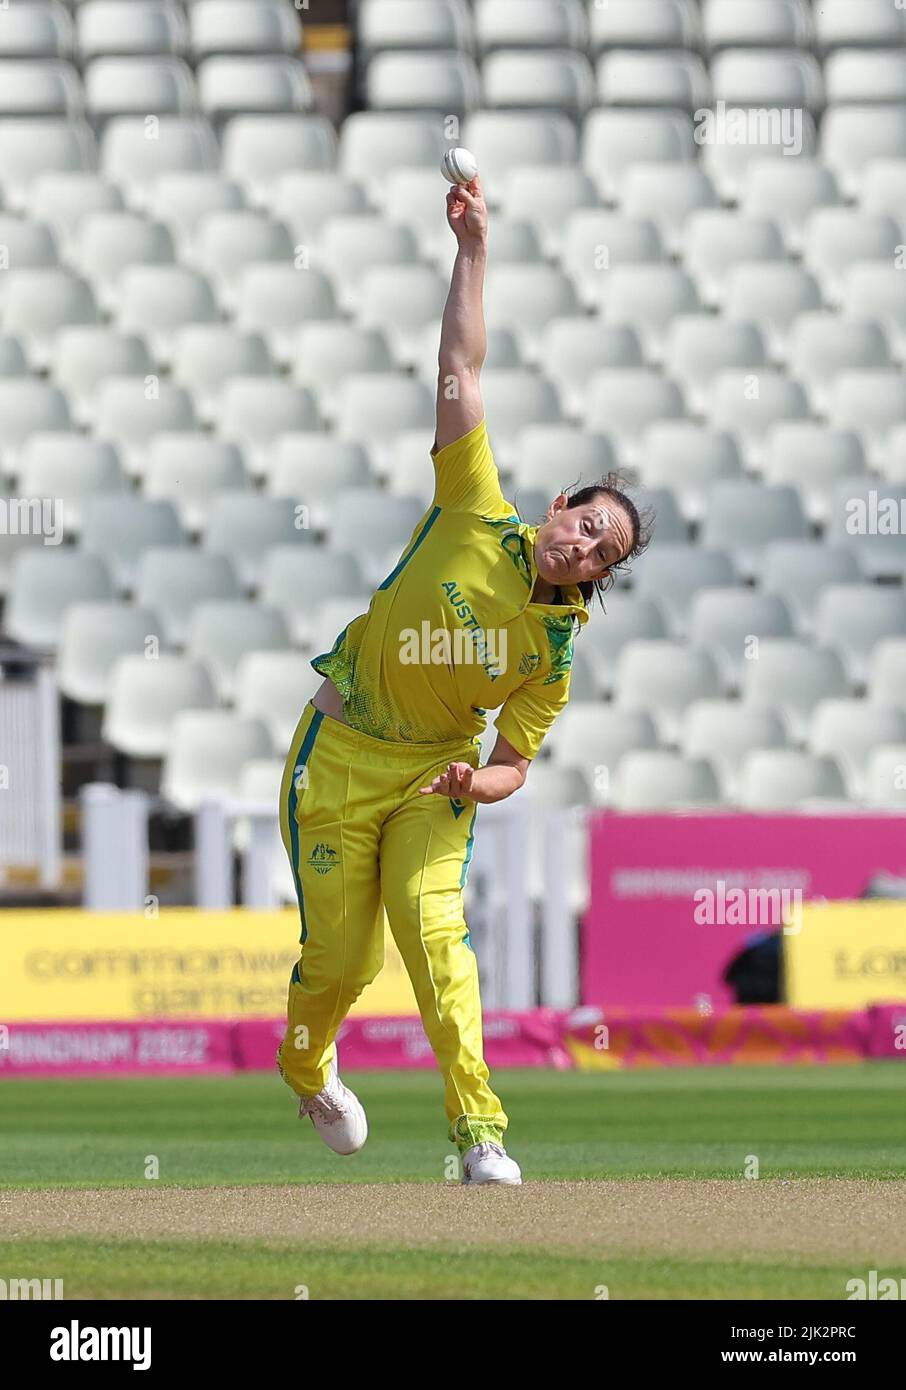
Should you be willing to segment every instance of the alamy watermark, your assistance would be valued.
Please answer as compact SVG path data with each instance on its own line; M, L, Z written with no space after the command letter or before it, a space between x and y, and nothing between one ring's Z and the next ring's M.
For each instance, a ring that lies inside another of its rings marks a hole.
M723 880L717 880L714 888L700 888L695 891L693 917L696 925L761 926L782 928L785 935L796 935L802 930L803 891L798 888L731 887Z
M44 545L59 545L63 539L63 500L59 498L0 498L0 535L42 536Z
M701 108L694 113L694 138L697 144L715 146L780 146L785 155L801 155L803 147L803 114L801 108L745 108L728 106L724 100L718 100L713 108Z

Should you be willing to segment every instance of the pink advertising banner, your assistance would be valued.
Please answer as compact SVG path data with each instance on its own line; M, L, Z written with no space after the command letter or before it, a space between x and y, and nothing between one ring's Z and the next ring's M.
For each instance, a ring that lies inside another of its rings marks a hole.
M403 1068L434 1068L436 1063L419 1017L346 1018L337 1037L341 1065L344 1070ZM573 1063L561 1040L561 1014L549 1009L536 1009L528 1012L495 1012L484 1015L483 1026L486 1061L490 1067L570 1067ZM239 1067L254 1069L274 1067L275 1050L284 1035L284 1022L248 1020L236 1023L237 1057Z
M729 961L753 935L782 927L787 909L809 899L860 899L878 873L906 877L906 818L887 816L623 815L603 812L593 818L591 828L591 895L582 930L582 1003L642 1010L661 1007L697 1007L706 1011L735 1003L721 977Z
M4 1034L5 1045L0 1047L0 1077L31 1076L107 1076L139 1074L176 1075L223 1073L235 1070L232 1025L228 1022L204 1020L199 1022L133 1021L111 1022L11 1023Z

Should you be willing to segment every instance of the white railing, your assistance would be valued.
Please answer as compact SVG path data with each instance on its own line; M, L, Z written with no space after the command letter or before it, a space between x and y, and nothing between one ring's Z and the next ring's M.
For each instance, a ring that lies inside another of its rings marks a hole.
M0 878L11 868L37 871L41 888L52 889L59 887L62 861L62 797L60 785L61 748L58 695L52 671L26 653L0 653L2 676L0 683Z
M582 808L550 808L517 799L479 809L465 892L466 919L480 967L485 1008L572 1007L578 999L578 920L587 900L587 812ZM272 908L294 901L294 890L273 803L207 802L195 814L194 904L205 909ZM85 841L85 906L97 910L139 910L146 905L148 893L147 825L150 803L144 793L93 785L83 790L82 809ZM240 861L240 901L234 902L234 864L237 853Z

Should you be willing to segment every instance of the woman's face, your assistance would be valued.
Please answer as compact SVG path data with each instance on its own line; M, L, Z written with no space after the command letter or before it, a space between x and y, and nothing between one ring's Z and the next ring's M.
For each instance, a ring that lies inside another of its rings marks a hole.
M570 509L565 494L559 494L548 510L547 519L537 532L534 551L536 565L539 575L550 583L562 586L600 579L608 575L612 566L628 556L632 548L632 525L625 507L605 494Z

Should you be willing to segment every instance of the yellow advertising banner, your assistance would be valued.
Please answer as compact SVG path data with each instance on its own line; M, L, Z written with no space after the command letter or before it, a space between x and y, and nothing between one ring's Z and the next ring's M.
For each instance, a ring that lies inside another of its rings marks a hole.
M158 1018L228 1018L279 1017L285 1013L289 976L299 956L299 919L296 910L264 911L243 910L211 911L164 907L156 917L125 913L92 913L79 910L10 910L0 913L0 1021L128 1020ZM351 1015L404 1015L417 1013L413 991L385 919L385 966L353 1007Z
M787 1004L799 1008L860 1008L876 1003L906 1000L906 902L878 901L803 903L800 930L783 935Z

